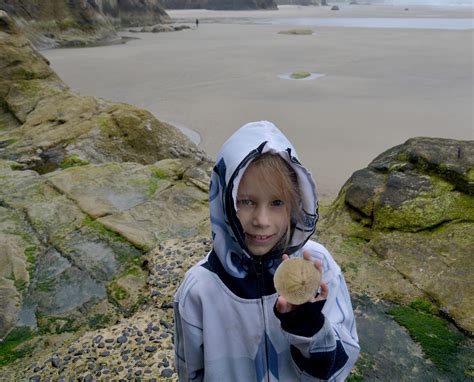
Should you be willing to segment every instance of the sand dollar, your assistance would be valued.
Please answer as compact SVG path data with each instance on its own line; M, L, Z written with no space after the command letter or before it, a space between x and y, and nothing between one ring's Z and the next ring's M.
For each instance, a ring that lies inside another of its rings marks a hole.
M274 276L274 283L277 293L285 298L290 304L299 305L309 301L313 297L314 297L320 284L321 275L319 271L314 265L312 261L306 260L303 258L290 258L290 259L283 261L277 269Z

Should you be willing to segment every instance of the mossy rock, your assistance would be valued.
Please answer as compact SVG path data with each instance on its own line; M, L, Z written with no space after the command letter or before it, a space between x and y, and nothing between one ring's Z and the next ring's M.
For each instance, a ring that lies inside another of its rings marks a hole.
M313 30L304 28L298 28L296 29L292 29L278 32L279 34L296 35L311 35L315 32Z
M311 76L311 73L305 71L301 71L295 71L291 73L290 77L294 79L303 79Z
M331 212L321 221L319 236L327 245L345 270L349 279L362 289L364 277L374 286L366 285L367 289L372 293L379 289L381 295L390 300L403 303L417 297L416 293L429 296L434 302L437 309L449 317L468 334L474 332L474 305L470 296L474 295L474 291L466 281L474 270L472 264L472 238L474 234L474 200L468 180L474 164L474 142L426 138L416 138L386 151L369 164L367 168L356 171L343 187L332 207ZM357 248L348 246L351 240L358 240ZM371 271L366 272L367 265L375 261Z

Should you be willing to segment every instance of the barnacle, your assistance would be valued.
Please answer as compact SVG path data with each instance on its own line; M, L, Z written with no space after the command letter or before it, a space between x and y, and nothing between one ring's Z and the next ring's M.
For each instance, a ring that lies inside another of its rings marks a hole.
M309 301L314 297L320 284L321 275L319 271L314 265L312 261L306 260L303 258L291 258L282 262L277 269L274 276L274 283L277 293L285 298L290 304L299 305Z

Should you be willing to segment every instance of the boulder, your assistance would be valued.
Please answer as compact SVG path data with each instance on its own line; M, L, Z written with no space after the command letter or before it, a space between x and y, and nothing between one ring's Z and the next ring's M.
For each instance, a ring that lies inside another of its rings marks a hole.
M356 171L343 187L326 220L323 219L320 235L328 244L346 269L350 280L362 291L374 291L380 297L399 302L408 302L419 297L427 297L434 302L440 313L451 318L458 327L469 333L474 332L474 284L469 281L474 271L472 256L474 229L474 142L432 138L414 138L381 154L364 169ZM373 271L366 271L369 266Z
M5 22L0 27L4 33L0 34L0 67L4 68L0 74L0 158L16 161L21 168L35 170L43 174L56 169L90 163L102 163L110 161L126 161L148 164L167 158L193 158L198 161L207 160L207 155L201 151L180 132L172 127L159 121L149 112L129 105L114 103L73 93L67 86L51 69L48 62L19 31L5 12L0 15Z
M0 0L0 8L12 15L18 22L29 39L39 48L64 47L109 44L123 42L117 34L115 28L144 25L150 25L169 22L170 18L166 13L158 0L101 0L75 1L59 0L54 2L37 0L25 2L18 0Z

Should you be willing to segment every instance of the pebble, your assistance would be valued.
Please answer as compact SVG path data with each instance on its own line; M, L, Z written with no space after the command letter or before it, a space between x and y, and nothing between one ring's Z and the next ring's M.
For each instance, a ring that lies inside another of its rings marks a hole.
M58 368L60 363L60 360L58 358L54 357L52 358L51 359L51 365L56 368Z
M145 349L146 352L155 352L157 349L157 347L155 346L146 346Z
M122 344L127 342L127 337L125 336L121 336L117 338L117 343Z
M170 378L173 374L173 370L172 370L168 368L163 370L162 371L160 375L161 377Z

